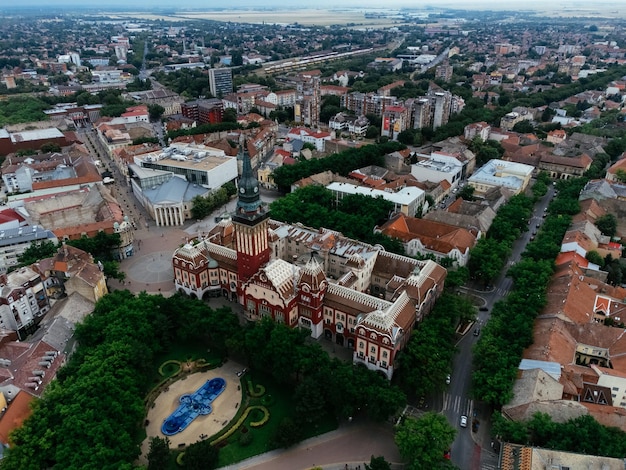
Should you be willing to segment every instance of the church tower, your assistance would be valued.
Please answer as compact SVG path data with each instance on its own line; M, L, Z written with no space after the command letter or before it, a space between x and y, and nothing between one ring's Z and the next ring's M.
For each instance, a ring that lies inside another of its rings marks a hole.
M235 227L235 241L236 245L239 287L248 280L265 264L269 261L270 253L268 238L268 223L269 211L267 205L261 201L260 197L258 180L254 177L245 139L240 139L240 154L243 160L242 173L239 181L237 206L232 220Z

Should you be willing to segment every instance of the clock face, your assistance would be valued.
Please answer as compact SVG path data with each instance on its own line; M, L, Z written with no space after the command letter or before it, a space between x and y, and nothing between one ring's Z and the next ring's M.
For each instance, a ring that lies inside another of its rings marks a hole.
M245 188L241 187L243 188L240 188L240 193L244 194L245 192Z
M259 187L254 187L254 192L257 193L259 189L257 188Z

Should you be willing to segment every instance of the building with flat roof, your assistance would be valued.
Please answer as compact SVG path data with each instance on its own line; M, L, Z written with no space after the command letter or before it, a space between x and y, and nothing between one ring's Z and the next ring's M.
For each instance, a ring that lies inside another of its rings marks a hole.
M47 143L56 144L63 147L69 144L64 134L56 128L46 128L48 129L27 130L19 132L9 132L5 129L0 129L0 155L6 155L24 149L40 150L41 146Z
M372 188L345 183L334 182L325 187L333 192L337 201L341 200L345 195L352 194L359 194L375 198L381 196L384 200L394 203L394 212L400 212L410 217L414 217L423 209L425 202L425 191L416 187L403 187L400 191L394 192L385 190L373 189Z
M205 187L209 189L216 189L228 182L235 180L238 174L237 165L237 158L229 156L222 150L202 145L182 143L174 143L160 151L141 155L135 157L135 164L142 167L171 172L184 178L187 182Z
M23 267L18 270L0 276L0 328L16 331L19 338L33 332L36 328L36 320L47 312L50 307L48 297L41 276L29 267Z
M483 196L491 189L495 187L505 188L516 194L524 191L529 183L534 170L533 166L501 160L493 159L477 170L468 180L468 184L475 188L474 194L479 197Z
M419 181L429 181L437 183L446 180L450 185L450 190L458 187L459 182L462 178L463 170L463 165L458 159L451 155L447 155L440 152L434 152L429 155L421 154L417 154L418 161L411 166L411 174Z
M5 273L10 268L18 264L18 257L22 255L27 248L33 243L48 241L57 243L57 238L53 232L37 225L1 230L0 231L0 273Z
M203 124L216 124L222 122L224 107L221 99L207 99L203 100L195 100L180 104L181 114L185 117L194 120L198 125Z
M209 86L211 94L216 98L220 98L233 92L233 88L232 69L228 68L212 68L208 70L209 78Z

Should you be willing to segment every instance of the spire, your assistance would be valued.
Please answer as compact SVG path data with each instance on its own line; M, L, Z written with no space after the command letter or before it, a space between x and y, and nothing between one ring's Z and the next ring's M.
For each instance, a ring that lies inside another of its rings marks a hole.
M242 159L242 173L239 181L238 198L235 216L245 218L249 220L255 219L267 213L267 209L260 198L259 183L253 173L250 157L247 150L247 142L242 134L239 144L240 146L238 158Z

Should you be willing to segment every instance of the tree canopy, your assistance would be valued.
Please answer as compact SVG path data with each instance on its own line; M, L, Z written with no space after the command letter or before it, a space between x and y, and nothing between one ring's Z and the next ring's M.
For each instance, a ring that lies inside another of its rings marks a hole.
M368 145L358 148L349 149L343 152L331 155L324 158L301 161L292 165L284 165L275 169L273 173L273 177L275 182L281 191L285 192L289 192L292 184L301 179L315 174L330 170L341 175L345 176L355 169L371 165L384 166L384 155L404 148L404 146L396 142L389 142L384 144Z
M534 320L546 303L546 289L554 270L553 262L560 250L560 243L571 221L571 211L576 214L578 206L578 195L586 180L559 181L559 193L549 206L549 212L535 240L529 243L520 260L507 273L513 280L513 288L507 297L494 305L489 322L484 327L480 338L475 347L474 362L473 387L475 396L495 407L500 407L512 399L512 391L522 353L525 348L532 344ZM499 211L496 220L501 216L505 219L499 225L497 236L503 242L509 243L513 235L519 232L527 219L520 218L520 212L526 203L520 198L511 210ZM496 261L490 258L489 249L481 255L484 260L491 263L494 275L500 271L495 268ZM479 271L484 268L480 266L475 266ZM511 317L510 312L516 312L515 316ZM495 225L495 219L489 234Z
M393 209L393 204L381 198L374 198L363 195L346 195L339 201L335 200L332 192L322 186L311 185L297 190L271 203L271 214L274 219L291 223L299 222L313 228L318 228L322 227L341 232L347 237L356 239L373 245L380 244L390 251L403 254L404 250L401 242L378 233L373 233L374 226L384 223Z
M76 468L131 469L139 453L139 443L143 439L144 397L152 383L151 379L158 364L158 357L178 342L201 341L226 357L229 352L246 354L251 368L272 377L293 393L296 403L291 419L294 424L287 431L292 443L303 418L313 422L327 412L340 418L365 413L374 420L384 420L401 408L406 399L403 393L374 371L330 358L318 344L305 342L306 332L264 319L243 329L229 308L211 309L201 301L187 298L177 294L169 298L142 293L136 296L127 291L115 291L98 301L93 313L77 326L75 336L77 347L68 362L57 372L57 379L48 386L41 399L35 403L31 417L12 434L13 446L5 452L2 469ZM183 462L187 468L211 468L208 463L198 463L213 457L217 450L206 448L207 440L187 448ZM166 460L163 442L152 441L149 463L152 467ZM309 386L315 386L320 395L312 401Z
M404 418L396 430L395 441L403 458L409 462L408 468L412 470L429 470L441 466L444 462L444 454L450 447L456 435L456 431L448 422L444 415L430 411L417 419L410 417Z

